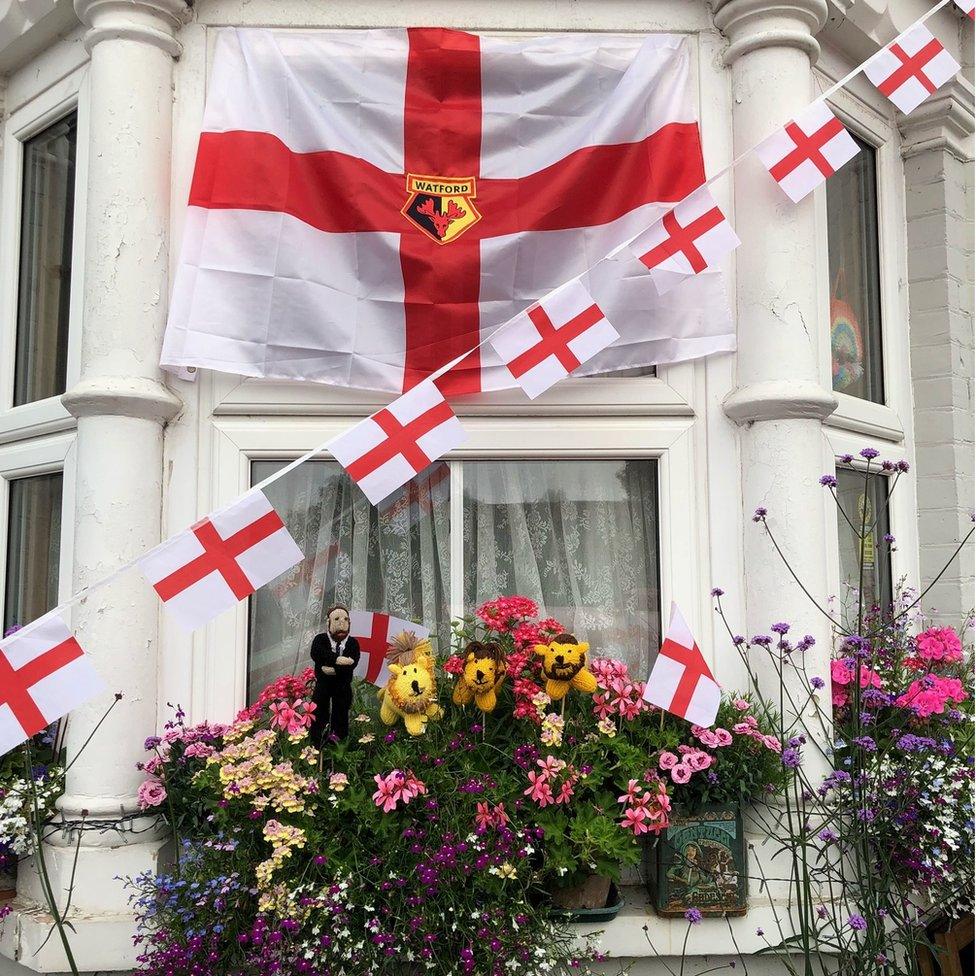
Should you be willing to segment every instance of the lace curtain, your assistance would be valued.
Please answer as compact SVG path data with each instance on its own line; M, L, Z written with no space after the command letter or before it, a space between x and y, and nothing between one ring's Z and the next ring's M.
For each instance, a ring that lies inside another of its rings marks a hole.
M285 673L297 673L308 665L311 639L323 630L328 608L339 601L354 609L379 610L433 627L441 624L444 640L449 632L449 467L443 463L433 466L378 507L373 507L336 462L308 462L267 487L266 493L307 558L251 599L251 614L248 697L251 701L268 682ZM281 462L257 462L251 466L255 484L285 464Z
M642 678L659 643L659 610L656 465L652 460L493 461L461 462L464 566L455 568L462 575L465 610L502 593L526 595L592 645L595 654L621 657ZM336 601L357 609L380 610L423 623L436 632L442 654L449 645L450 597L450 466L437 463L378 508L373 508L334 462L311 462L297 468L265 490L308 558L258 593L251 601L249 700L277 676L305 668L311 639L322 630L328 608ZM283 462L255 462L251 473L256 483L282 466Z
M469 608L500 593L530 596L580 638L588 640L595 654L623 659L642 680L659 645L659 608L656 465L653 461L564 460L556 461L481 461L464 463L464 602Z

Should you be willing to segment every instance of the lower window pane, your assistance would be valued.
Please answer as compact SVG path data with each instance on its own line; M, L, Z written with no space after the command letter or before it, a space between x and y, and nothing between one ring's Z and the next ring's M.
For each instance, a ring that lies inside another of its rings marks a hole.
M250 602L250 631L248 701L252 701L268 683L283 674L299 672L310 663L308 656L312 638L323 630L328 607L339 601L353 609L381 610L406 619L441 625L438 635L443 648L449 639L449 590L450 470L444 462L435 465L376 508L367 501L336 462L307 462L264 489L307 559L256 593ZM284 466L286 462L272 461L252 463L252 483L257 483Z
M649 460L561 460L557 461L476 461L463 463L464 507L464 597L467 610L496 595L524 595L540 603L544 614L555 617L582 640L588 640L595 655L617 657L627 662L635 676L645 678L651 657L660 645L656 462Z
M58 473L15 479L10 483L3 630L15 624L24 625L42 615L58 603L58 593L61 526L62 476Z
M840 468L836 473L838 482L837 495L841 510L838 514L838 527L842 591L841 598L844 604L856 608L861 566L858 539L863 521L865 528L863 571L865 605L877 604L886 610L892 602L892 586L890 548L884 538L889 532L889 521L886 503L889 481L884 475L869 475L866 487L864 473Z

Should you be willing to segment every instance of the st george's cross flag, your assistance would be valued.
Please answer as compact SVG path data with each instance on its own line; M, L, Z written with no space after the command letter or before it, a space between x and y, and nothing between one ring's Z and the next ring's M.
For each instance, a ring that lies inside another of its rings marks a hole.
M629 248L648 269L659 293L663 295L678 287L688 276L695 276L717 268L722 260L741 243L707 186L703 186L666 212L658 222L630 243Z
M908 30L874 56L864 67L864 74L904 115L910 113L959 72L960 66L923 23Z
M686 622L676 604L672 604L671 619L661 648L645 685L643 696L649 703L684 718L691 723L706 727L713 725L717 715L721 697L721 689L708 667Z
M372 504L376 505L442 456L464 443L467 435L450 406L433 382L425 381L329 443L328 449L365 494Z
M755 151L764 165L792 201L798 202L819 186L859 152L859 147L845 127L824 102L815 102L757 147Z
M954 0L955 5L967 15L971 19L976 20L976 0Z
M436 28L307 32L226 29L218 36L161 360L167 370L202 367L251 376L309 380L400 393L475 347L491 332L567 281L579 277L621 337L575 372L581 374L684 360L734 348L734 329L720 274L709 275L663 298L630 252L602 259L704 181L701 143L692 94L693 45L680 35L563 34L517 39ZM515 382L492 348L485 345L437 381L445 395L514 387Z
M390 676L387 665L386 654L394 637L404 632L412 632L420 639L427 638L430 633L429 628L385 613L368 611L351 610L350 615L350 636L355 637L360 645L361 657L354 674L378 686L385 685Z
M514 378L530 398L534 399L557 382L573 372L620 337L584 286L578 281L572 281L557 290L501 328L489 341Z
M85 653L60 616L51 614L0 640L0 755L4 754L64 716L73 709L104 691L106 687Z
M252 491L225 508L212 513L147 553L139 562L141 571L163 602L164 609L183 630L190 631L202 626L302 560L304 556L265 494L259 491Z

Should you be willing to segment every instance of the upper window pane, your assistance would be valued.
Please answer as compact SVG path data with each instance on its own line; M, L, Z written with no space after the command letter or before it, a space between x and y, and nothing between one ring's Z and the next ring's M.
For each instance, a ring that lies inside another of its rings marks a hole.
M861 571L859 539L864 524L863 563L864 603L866 607L876 604L887 610L892 601L892 583L890 545L884 538L889 532L887 498L889 483L887 476L870 474L865 485L865 473L847 469L838 469L836 475L838 482L836 491L840 507L838 518L841 582L844 589L842 596L846 605L855 606Z
M64 393L66 381L67 348L76 144L76 116L72 115L49 127L23 144L23 184L13 406L20 405Z
M15 624L24 625L42 615L58 603L59 565L61 528L62 474L55 473L12 480L10 484L3 631Z
M311 639L323 630L328 609L338 601L354 609L381 611L427 624L437 624L442 648L449 643L450 469L446 463L437 463L375 508L336 462L314 461L302 465L263 489L307 558L288 572L256 592L250 603L249 703L271 681L280 675L296 673L308 665ZM253 462L251 483L257 483L284 466L287 462Z
M835 391L880 403L884 403L879 256L876 149L854 135L861 151L827 181L828 244L831 294L830 309L832 384Z
M518 594L537 600L544 614L553 616L582 640L588 640L595 655L622 658L641 679L660 643L656 466L653 460L561 460L557 461L476 461L463 463L464 509L464 601L468 611L494 596Z

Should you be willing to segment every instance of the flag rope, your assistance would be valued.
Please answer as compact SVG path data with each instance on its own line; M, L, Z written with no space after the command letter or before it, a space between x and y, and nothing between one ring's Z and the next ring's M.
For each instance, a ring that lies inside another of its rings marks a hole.
M17 632L24 637L37 625L109 585L134 568L147 556L170 544L172 536L128 561L106 576L87 585ZM555 292L581 279L590 269L586 270L547 294L504 322L470 348L426 377L423 382L433 383L471 355L481 349L514 320ZM221 511L236 504L249 494L264 489L308 461L328 451L330 445L342 435L337 435L319 443L255 485L240 494L216 512ZM669 212L694 194L720 180L753 154L768 136L732 158L729 163L698 186L683 198L671 205ZM849 84L877 54L871 56L820 94L808 107L825 101ZM596 264L612 259L625 250L652 227L663 220L663 216L649 226L645 227L606 254ZM941 0L898 34L899 38L924 23L954 0ZM353 509L355 502L351 502L341 511L340 516L345 516ZM788 123L784 122L772 130L771 135Z

